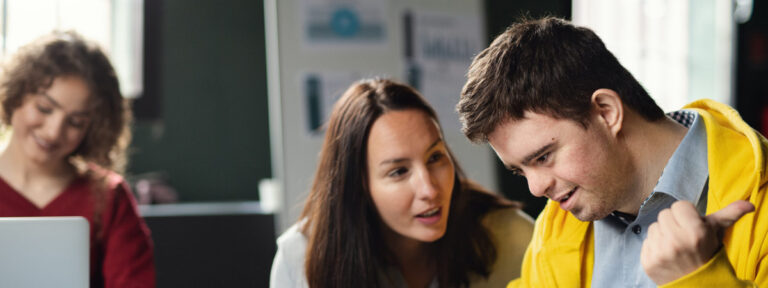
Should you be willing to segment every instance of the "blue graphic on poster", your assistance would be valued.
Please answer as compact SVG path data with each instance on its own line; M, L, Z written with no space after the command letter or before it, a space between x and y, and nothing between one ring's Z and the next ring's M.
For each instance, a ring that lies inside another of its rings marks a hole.
M386 42L387 36L384 5L385 1L363 0L305 0L302 6L304 37L305 45L310 48L322 46L337 48L349 48L355 45L380 45Z

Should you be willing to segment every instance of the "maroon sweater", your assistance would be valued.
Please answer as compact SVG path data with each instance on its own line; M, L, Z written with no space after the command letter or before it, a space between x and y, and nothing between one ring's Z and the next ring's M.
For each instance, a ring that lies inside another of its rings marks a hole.
M107 191L99 195L93 193L87 177L75 178L66 189L43 208L37 207L8 184L4 179L0 178L0 217L68 216L83 216L89 221L91 228L90 239L91 287L119 288L124 287L155 287L155 270L150 233L142 218L138 214L136 202L126 182L118 174L109 172L107 176ZM100 221L95 222L94 217L98 207ZM99 230L101 235L97 235Z

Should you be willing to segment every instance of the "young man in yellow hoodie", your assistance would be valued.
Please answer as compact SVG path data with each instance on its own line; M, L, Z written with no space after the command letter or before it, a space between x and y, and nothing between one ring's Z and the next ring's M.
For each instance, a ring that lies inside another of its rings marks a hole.
M746 124L731 107L709 100L696 101L680 110L665 115L643 88L606 48L593 31L554 17L521 22L510 27L474 59L458 107L465 135L474 142L488 142L508 169L526 177L532 194L551 199L536 221L536 230L526 253L520 278L510 282L510 287L768 287L768 222L766 158L767 141Z

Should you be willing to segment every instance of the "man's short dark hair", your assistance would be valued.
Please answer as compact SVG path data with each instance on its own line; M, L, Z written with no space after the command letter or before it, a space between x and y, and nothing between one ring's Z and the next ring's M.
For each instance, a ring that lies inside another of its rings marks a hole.
M467 82L461 92L461 99L457 106L463 126L462 131L472 142L485 142L490 133L504 121L522 119L526 111L544 114L560 119L571 119L586 126L591 110L591 96L597 89L606 88L616 91L625 105L649 121L654 121L664 117L664 113L639 83L606 48L600 38L588 28L577 27L562 19L547 17L541 19L524 21L514 24L494 40L492 44L475 57L469 69Z

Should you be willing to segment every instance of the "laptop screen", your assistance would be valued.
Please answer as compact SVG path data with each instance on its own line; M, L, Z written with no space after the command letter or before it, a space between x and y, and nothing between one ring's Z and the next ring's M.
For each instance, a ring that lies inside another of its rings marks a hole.
M89 287L89 224L85 218L81 217L0 217L0 287L15 287L19 288L36 287Z

